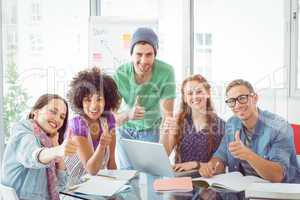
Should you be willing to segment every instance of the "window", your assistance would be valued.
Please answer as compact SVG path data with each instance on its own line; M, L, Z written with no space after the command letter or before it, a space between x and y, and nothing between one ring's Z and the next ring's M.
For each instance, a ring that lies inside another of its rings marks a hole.
M4 132L1 136L5 135L5 140L9 139L10 129L14 122L26 117L29 110L38 97L45 93L57 93L65 98L68 88L68 80L77 72L81 69L87 66L88 57L87 52L89 8L89 1L73 0L60 1L56 0L50 1L33 0L29 1L7 0L3 0L2 5L3 53L3 94L3 106Z
M12 32L7 32L7 48L11 50L15 50L17 46L17 39L16 32L14 31L10 31Z
M215 98L215 106L219 114L223 116L230 112L226 108L224 101L224 87L230 81L238 78L242 78L251 82L257 90L280 88L286 87L287 83L287 69L284 58L285 44L285 0L252 0L247 1L225 0L216 1L204 0L193 0L193 4L194 20L193 24L194 36L194 59L193 73L200 73L206 77L213 85ZM287 93L285 93L285 98L287 98Z
M187 37L183 35L183 25L188 23L183 21L183 16L186 11L187 14L190 10L185 10L186 4L190 1L174 0L151 0L153 1L145 0L101 0L101 16L110 16L127 17L141 19L150 19L158 21L158 28L157 32L159 37L159 49L157 57L172 65L176 70L176 78L177 82L181 82L181 80L184 75L187 66L184 62L183 53L184 52L183 47L184 46L182 38ZM188 21L188 18L185 19Z
M40 22L42 18L41 11L41 2L39 1L35 2L34 1L31 5L31 19L32 23L38 23Z
M194 68L193 73L196 74L200 74L210 76L207 74L211 74L211 72L209 72L211 64L212 52L212 34L210 33L194 33L195 37L195 42L194 61Z
M196 46L202 46L204 44L203 39L203 34L201 33L195 33L195 40Z
M194 30L195 34L202 33L205 46L211 46L212 56L212 63L209 67L212 72L211 77L207 77L212 81L229 81L237 77L244 78L252 82L258 82L266 76L273 76L274 71L284 66L283 58L284 42L284 27L283 8L284 0L245 1L241 2L233 0L214 1L202 0L195 0L194 3ZM269 85L265 85L265 87L283 87L282 80L276 80L272 79ZM268 8L272 3L272 9ZM247 73L244 73L246 69Z
M43 49L42 39L42 35L40 34L30 33L32 34L29 34L30 49L32 52L33 53L37 53L41 54Z

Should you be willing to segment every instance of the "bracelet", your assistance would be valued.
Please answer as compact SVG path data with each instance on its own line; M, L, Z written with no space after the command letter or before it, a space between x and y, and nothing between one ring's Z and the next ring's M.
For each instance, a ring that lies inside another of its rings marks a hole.
M40 148L40 149L36 154L36 159L39 163L44 164L44 163L40 161L39 157L41 152L46 148L44 147Z

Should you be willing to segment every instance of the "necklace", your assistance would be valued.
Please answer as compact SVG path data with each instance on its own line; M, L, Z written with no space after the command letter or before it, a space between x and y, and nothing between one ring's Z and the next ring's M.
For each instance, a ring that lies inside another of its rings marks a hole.
M100 127L99 129L99 124L96 122L93 123L92 122L89 126L92 140L95 141L97 141L100 135L99 132Z
M98 122L93 122L95 123L91 123L89 126L91 133L91 134L96 135L98 135L99 131L99 126Z

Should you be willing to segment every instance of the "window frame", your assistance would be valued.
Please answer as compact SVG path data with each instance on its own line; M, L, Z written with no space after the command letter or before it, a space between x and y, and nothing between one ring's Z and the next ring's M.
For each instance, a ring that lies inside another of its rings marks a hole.
M288 42L289 47L290 51L289 50L290 55L286 56L290 59L289 76L289 91L290 97L300 97L300 87L298 88L297 86L300 81L298 78L299 65L298 60L298 52L299 42L298 38L299 30L299 18L298 20L299 15L298 0L290 0L288 5L286 9L288 14L289 20L288 28L290 40Z
M300 83L300 79L298 80L298 71L300 70L300 66L298 66L298 52L299 40L298 42L299 26L300 22L298 22L298 18L300 13L300 9L298 5L298 0L288 0L284 2L284 17L286 30L284 34L284 66L287 70L284 74L284 79L286 84L286 88L288 91L288 97L295 98L295 97L300 98L300 87L297 88L298 81ZM190 75L194 72L195 65L194 67L194 32L194 8L195 0L191 0L190 7L190 27L191 25L190 32L190 62L189 60L190 66Z
M3 15L2 8L2 1L0 1L0 11L1 9L0 18L0 24L1 22L0 31L0 54L1 52L0 59L0 82L3 83L4 79L3 72L3 46L2 41L3 43L2 26L2 19ZM0 122L0 133L4 133L4 129L3 112L3 89L4 91L3 84L2 85L1 83L0 90L0 115L1 113ZM4 152L5 144L5 138L4 134L0 134L0 164L2 167L3 150Z
M90 0L90 16L101 16L101 2L102 4L101 0Z

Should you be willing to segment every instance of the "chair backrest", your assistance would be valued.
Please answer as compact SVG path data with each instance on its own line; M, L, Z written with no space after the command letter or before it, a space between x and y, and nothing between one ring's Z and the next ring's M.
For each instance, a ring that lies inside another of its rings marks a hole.
M292 125L294 132L294 141L296 149L297 156L298 155L300 155L300 125L294 124L292 124Z
M19 199L14 188L10 187L0 184L0 197L1 197L0 199L3 200L19 200Z

